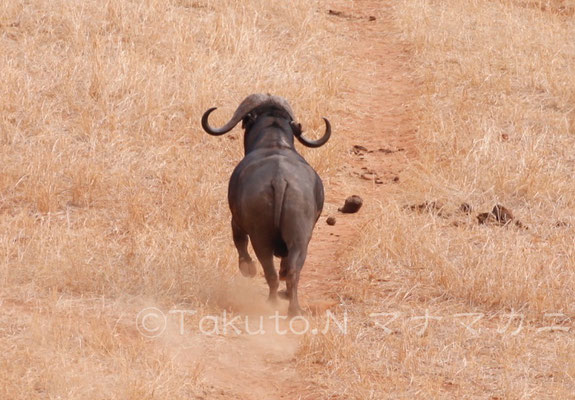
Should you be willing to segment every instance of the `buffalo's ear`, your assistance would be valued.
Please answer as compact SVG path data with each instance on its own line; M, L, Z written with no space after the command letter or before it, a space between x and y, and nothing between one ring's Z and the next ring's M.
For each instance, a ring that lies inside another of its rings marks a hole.
M251 113L247 113L242 120L242 129L246 129L246 127L247 127L255 121L255 115Z
M303 132L301 123L296 123L295 121L291 121L290 124L291 128L292 126L293 134L298 137L302 135L302 131Z

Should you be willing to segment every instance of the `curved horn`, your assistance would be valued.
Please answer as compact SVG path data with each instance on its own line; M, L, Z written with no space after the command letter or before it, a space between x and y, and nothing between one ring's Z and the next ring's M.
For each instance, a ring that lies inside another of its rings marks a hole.
M315 140L310 140L305 138L302 134L301 127L298 129L294 129L294 134L299 141L304 145L311 148L315 148L319 147L323 145L327 142L330 137L331 133L331 125L328 119L324 117L322 117L325 122L326 128L325 132L322 138Z
M217 107L212 107L205 112L202 117L201 122L203 128L208 134L216 136L222 135L228 132L235 127L241 118L236 120L236 116L234 113L234 116L227 124L220 128L212 128L209 124L208 120L209 116L213 111L217 109Z
M278 96L274 96L267 94L252 94L243 100L234 113L230 121L220 128L214 128L210 126L208 120L209 116L216 108L210 108L204 113L201 120L203 129L209 134L217 136L225 134L231 130L249 113L253 110L265 104L276 106L286 110L293 120L293 113L289 105L286 100Z

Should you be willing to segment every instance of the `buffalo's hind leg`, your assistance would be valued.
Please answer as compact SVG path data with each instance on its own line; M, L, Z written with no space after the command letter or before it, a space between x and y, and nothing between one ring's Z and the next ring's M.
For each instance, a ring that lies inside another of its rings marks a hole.
M243 276L248 277L254 277L257 273L257 269L256 265L250 256L247 249L249 241L248 235L235 223L233 218L231 224L232 226L233 240L239 255L239 268Z
M269 292L268 301L273 304L277 303L277 292L279 285L278 275L275 269L273 259L273 251L269 250L270 246L263 240L258 241L255 237L252 241L253 247L256 253L258 259L262 265L267 283L269 287Z
M270 256L260 260L263 266L265 277L269 287L269 292L268 301L273 304L277 303L277 293L279 285L278 275L277 274L273 262L273 257L271 254Z
M289 301L288 315L291 317L297 316L302 314L302 311L299 305L298 297L297 293L300 273L306 258L306 250L300 251L296 251L294 249L289 251L288 256L282 259L281 269L284 271L286 283L286 291L280 293L280 296L288 299Z
M279 280L282 281L286 281L287 276L289 269L290 261L287 256L281 259L279 274ZM277 295L281 298L285 300L289 300L290 299L290 295L288 293L287 289L285 290L280 290ZM287 287L287 282L286 285Z

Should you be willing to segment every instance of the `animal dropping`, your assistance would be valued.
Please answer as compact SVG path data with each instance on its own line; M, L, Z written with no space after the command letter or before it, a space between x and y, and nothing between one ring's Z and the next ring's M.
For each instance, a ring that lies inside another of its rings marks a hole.
M269 302L277 302L279 280L286 280L285 295L289 301L288 315L295 316L301 313L297 292L300 273L305 261L313 229L322 211L324 202L324 188L319 176L294 147L294 138L309 148L316 148L325 144L331 136L331 124L323 117L326 127L324 135L319 140L310 140L303 135L302 126L297 122L290 106L284 98L267 94L252 94L242 101L234 113L230 121L220 128L212 128L208 121L209 116L216 108L209 108L202 117L202 127L210 135L218 136L230 132L241 120L244 131L244 157L234 170L230 179L228 189L228 201L232 216L231 224L234 243L239 255L239 269L244 276L251 277L256 275L257 269L247 250L249 240L262 266L269 289ZM273 255L281 258L279 277L274 266Z
M511 211L507 208L501 205L495 205L491 213L495 216L496 219L500 224L505 225L512 221L514 217Z
M515 225L519 228L527 230L529 228L514 217L512 211L505 207L501 205L495 205L491 212L481 213L477 217L479 224L485 224L492 223L501 226L508 226L513 220Z
M359 211L359 210L362 206L363 202L362 198L356 195L352 195L345 200L344 206L337 210L343 213L355 213Z

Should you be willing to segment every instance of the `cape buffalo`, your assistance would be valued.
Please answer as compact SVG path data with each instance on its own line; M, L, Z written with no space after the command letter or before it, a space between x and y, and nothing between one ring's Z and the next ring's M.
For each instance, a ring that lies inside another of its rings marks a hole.
M244 131L244 144L245 156L232 173L228 189L228 201L232 216L231 223L234 243L239 255L239 269L244 276L253 277L257 271L247 249L249 239L256 255L262 265L269 288L269 301L276 302L280 280L286 280L286 291L281 293L289 299L288 315L293 316L302 313L298 303L297 290L300 272L304 264L313 229L322 211L324 200L324 191L321 179L314 170L294 148L294 137L305 146L315 148L326 144L331 134L330 122L324 117L326 128L323 138L313 141L302 136L301 124L297 123L290 105L284 98L267 94L252 94L243 101L234 113L230 121L220 128L212 128L208 122L209 115L217 108L210 108L202 116L202 127L210 135L222 135L230 131L241 121ZM273 263L273 255L281 257L279 280Z

